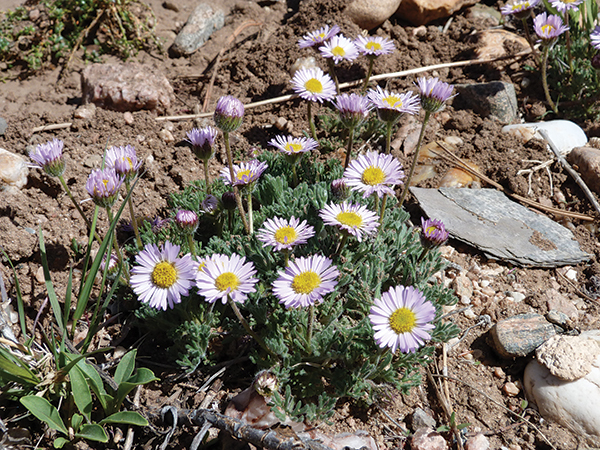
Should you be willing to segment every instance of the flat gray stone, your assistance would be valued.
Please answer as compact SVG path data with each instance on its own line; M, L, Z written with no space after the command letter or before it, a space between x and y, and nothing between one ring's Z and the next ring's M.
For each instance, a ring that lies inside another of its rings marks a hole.
M473 84L464 84L454 85L459 94L453 102L453 108L468 108L483 117L494 117L504 124L510 124L518 119L518 104L514 85L510 83L499 81L494 82Z
M508 359L518 357L524 357L532 353L545 342L556 334L554 326L550 323L541 315L533 313L527 313L514 316L500 321L491 328L490 332L496 352L502 357Z
M187 20L184 26L175 39L169 51L178 56L192 54L202 46L209 38L213 32L221 29L224 25L224 20L225 16L223 11L219 9L214 9L207 3L200 3L190 15Z
M473 246L482 251L489 259L499 259L522 267L555 267L565 265L573 265L589 260L591 256L581 250L571 231L543 215L537 213L511 200L503 193L494 189L463 189L449 188L429 189L413 187L409 189L417 199L422 209L429 217L441 220L452 237Z

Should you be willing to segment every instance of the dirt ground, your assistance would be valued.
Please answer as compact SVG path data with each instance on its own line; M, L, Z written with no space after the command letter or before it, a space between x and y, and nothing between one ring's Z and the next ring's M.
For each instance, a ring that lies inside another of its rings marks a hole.
M307 0L288 8L285 2L222 1L227 23L199 51L187 57L171 58L166 54L141 52L135 59L152 65L166 75L176 91L171 110L162 113L143 111L133 113L133 124L126 123L122 113L98 109L92 121L72 118L81 101L80 72L85 64L76 57L68 74L58 81L59 68L50 69L26 80L14 79L10 70L4 68L0 99L0 116L8 122L8 128L0 140L0 147L25 155L36 145L56 137L64 141L67 164L66 179L76 198L86 199L85 182L94 163L90 155L101 155L106 146L133 144L147 171L136 192L136 210L148 217L167 217L167 196L203 176L202 167L187 147L175 146L194 125L210 124L210 119L186 120L160 120L163 115L175 116L199 112L207 95L210 111L221 95L232 94L247 104L291 93L289 68L299 57L308 55L295 44L303 34L327 24L338 24L346 36L356 36L361 30L343 15L344 1ZM519 388L526 360L500 360L488 344L488 324L470 329L463 340L448 352L447 373L458 381L448 382L451 404L459 423L468 423L466 437L482 431L490 440L491 448L530 449L553 447L566 450L578 448L578 437L555 424L543 420L529 407L523 416L536 425L537 430L509 412L522 413L523 390L508 396L504 387L511 381ZM580 317L572 322L572 330L599 328L598 317L599 248L594 227L574 220L567 222L583 249L593 256L589 262L573 267L577 274L575 282L564 277L566 268L549 269L517 268L499 261L489 261L475 249L450 240L443 252L454 265L444 274L449 281L461 272L480 286L473 293L470 314L459 313L451 316L463 331L476 324L480 316L487 313L493 322L523 312L547 313L547 306L540 293L552 286L577 306ZM46 297L35 230L42 229L49 252L52 277L60 297L64 295L73 239L83 244L87 228L56 180L31 169L28 184L18 192L0 193L0 243L15 264L30 318L34 318ZM527 177L516 172L531 167L531 160L545 161L551 158L542 143L534 141L524 144L501 133L498 121L482 118L469 110L450 107L434 118L430 130L435 130L435 139L458 135L462 140L455 153L479 166L481 172L507 188L532 200L590 215L593 210L582 192L556 162L550 166L553 192L546 171L535 172L529 189ZM399 51L376 62L373 73L379 74L471 58L477 44L473 35L487 26L464 10L455 15L445 32L445 19L418 30L396 19L385 22L375 33L393 38ZM394 395L389 402L367 409L341 401L330 425L321 424L327 432L365 430L373 436L381 449L410 448L401 425L411 430L411 416L417 406L425 410L441 425L449 423L432 386L424 377L424 384L407 395ZM528 60L502 62L439 70L428 74L453 84L502 80L515 83L522 117L530 121L543 113L541 84L536 74L523 72ZM196 409L204 398L198 389L210 374L199 371L182 380L175 364L161 366L152 362L152 344L145 341L137 353L163 381L143 388L140 399L141 407L154 414L164 405ZM274 124L282 117L298 136L306 126L306 110L299 100L248 109L243 126L234 137L236 148L267 147L267 142L280 132ZM157 34L168 47L197 2L190 0L178 0L174 9L165 8L160 0L150 1L157 18ZM215 398L222 406L251 379L237 379L233 369L223 375L224 387ZM157 420L154 428L135 435L140 448L156 447L166 427ZM410 125L408 118L396 136L393 152L407 166L410 162L410 146L403 143ZM222 58L212 91L207 91L216 56L235 30L247 24ZM340 83L363 77L367 68L364 59L339 69ZM172 438L173 448L188 448L195 434L191 426L180 427ZM389 79L387 88L401 92L414 87L415 76ZM0 269L10 292L14 296L12 273L2 257ZM106 345L122 341L121 326L105 335ZM33 132L34 127L68 122L72 125L51 131ZM580 123L590 138L599 134L598 129L589 123ZM418 218L418 207L411 198L406 207ZM521 292L526 298L515 301L507 292ZM441 356L432 366L432 372L441 371ZM7 420L12 412L0 407L0 416ZM435 186L440 175L422 185ZM87 213L93 209L90 201L82 205ZM446 434L450 448L457 448L450 435ZM442 174L448 166L439 162L438 171ZM211 175L217 177L219 168L215 163ZM122 448L123 441L106 448ZM222 164L223 151L216 156Z

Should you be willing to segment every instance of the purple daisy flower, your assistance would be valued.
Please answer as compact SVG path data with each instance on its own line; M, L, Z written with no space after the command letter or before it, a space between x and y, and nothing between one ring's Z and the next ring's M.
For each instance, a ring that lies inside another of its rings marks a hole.
M326 42L319 49L323 57L328 58L332 58L336 65L343 60L351 61L355 59L359 56L359 51L353 41L341 35L336 35Z
M321 68L302 68L296 72L291 81L294 91L302 98L309 101L322 103L333 99L336 94L336 89L335 84L329 75L324 73Z
M198 215L194 211L179 209L176 214L175 221L182 231L186 234L193 235L198 227L199 219Z
M417 84L419 91L421 105L425 111L432 113L436 113L443 110L448 100L453 97L454 86L453 86L441 81L437 77L429 78L422 77L417 80Z
M214 119L218 128L224 132L232 132L236 130L241 126L244 114L244 105L240 100L232 96L229 95L223 96L218 99L214 114Z
M48 175L58 177L63 176L66 166L62 153L64 144L62 140L54 139L46 143L37 145L34 151L29 153L30 158L35 162L37 166L43 169Z
M144 248L136 257L136 264L131 271L132 275L130 281L133 290L138 296L139 300L156 309L166 310L167 306L172 309L174 305L181 302L181 296L187 296L193 284L197 265L188 254L178 259L180 247L167 241L161 250L154 244L147 244Z
M363 199L375 193L381 198L385 194L394 195L393 187L398 184L401 184L404 177L401 163L394 157L388 154L382 154L375 152L369 152L365 155L361 155L356 159L351 161L343 176L346 184L353 190L357 190L363 193Z
M248 162L243 162L238 165L233 164L234 180L232 183L230 172L228 168L223 168L221 171L222 178L230 185L244 187L254 183L268 167L267 163L256 160L253 160Z
M370 58L372 58L388 54L393 53L395 49L394 43L388 38L377 36L363 36L361 35L356 38L354 42L359 52Z
M540 39L541 44L545 46L550 46L555 43L560 35L569 29L569 27L565 26L561 18L556 15L547 15L545 11L534 18L534 30Z
M329 204L319 211L319 215L326 225L336 226L342 230L357 238L360 243L363 236L374 233L379 225L377 214L369 210L363 205L344 202L341 204Z
M383 294L381 299L375 299L369 317L375 333L374 338L378 345L382 348L390 347L394 354L398 348L403 353L414 352L432 336L427 332L435 328L431 323L435 317L435 306L425 298L422 292L411 286L396 286Z
M202 212L203 212L207 214L212 214L218 212L219 202L218 198L213 195L210 194L206 196L206 197L200 206Z
M422 225L421 232L422 240L426 246L431 247L435 247L439 246L443 244L448 240L449 234L446 230L444 225L442 221L435 219L429 219L425 220L422 216L421 218Z
M220 254L216 254L204 260L204 267L199 267L196 271L196 284L200 295L204 296L207 302L213 303L220 298L223 304L227 303L228 295L233 302L244 303L247 298L247 294L256 291L254 286L259 280L254 277L256 271L252 262L246 262L245 257L241 257L236 254L232 254L231 257Z
M367 98L355 93L348 94L344 93L336 97L334 104L338 110L342 124L346 127L352 129L364 122L368 116L371 106L370 102Z
M324 296L334 290L337 283L337 278L339 274L337 267L332 265L332 261L324 256L316 255L308 257L302 257L290 262L288 267L284 270L279 272L279 277L273 284L273 292L279 300L279 303L283 304L288 308L306 307L322 301Z
M116 173L115 169L111 168L107 168L103 169L96 169L90 174L86 183L86 189L96 205L105 208L110 208L115 202L118 196L119 190L124 181L124 178Z
M541 0L510 0L505 6L501 7L501 13L504 15L515 15L518 19L523 19L528 17L532 9L539 4Z
M308 224L306 220L300 221L293 216L289 221L285 219L277 217L271 219L267 219L261 228L257 232L257 239L264 243L262 247L273 246L276 251L289 250L294 246L306 243L308 239L314 236L314 228Z
M285 136L279 135L267 143L277 148L288 156L311 151L318 147L318 143L312 138L302 137L297 138L292 136Z
M298 42L299 48L305 48L314 46L322 43L330 39L341 31L338 25L333 25L330 30L329 25L325 25L325 26L315 31L309 33L303 36Z
M592 46L595 48L600 50L600 25L597 25L594 29L590 34L590 38Z
M108 149L106 153L105 163L107 168L114 168L117 174L124 177L124 180L128 182L136 176L142 164L142 161L138 161L134 146L129 145L124 146L114 146Z
M551 5L560 13L563 14L570 10L576 10L581 3L583 3L583 0L550 0Z
M186 134L187 138L186 142L190 144L193 152L201 161L205 161L211 158L213 154L213 148L218 131L218 130L210 126L208 126L200 129L194 128Z
M415 94L411 92L403 93L399 94L394 92L390 92L378 86L375 90L371 89L367 92L367 96L372 105L376 108L379 119L386 123L396 123L402 115L406 113L412 115L418 113L419 109L419 97Z

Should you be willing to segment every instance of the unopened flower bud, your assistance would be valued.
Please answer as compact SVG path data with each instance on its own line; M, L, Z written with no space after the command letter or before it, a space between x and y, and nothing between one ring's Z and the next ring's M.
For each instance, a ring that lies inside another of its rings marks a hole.
M256 377L254 383L254 387L257 393L263 397L270 397L278 390L279 384L277 377L272 373L266 370L259 373Z

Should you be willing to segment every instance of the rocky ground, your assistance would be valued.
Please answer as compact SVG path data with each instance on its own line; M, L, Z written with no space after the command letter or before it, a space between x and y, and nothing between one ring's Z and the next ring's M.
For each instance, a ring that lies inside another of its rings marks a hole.
M287 6L284 2L224 1L225 22L197 52L181 57L155 51L141 52L134 60L151 66L174 87L169 105L157 110L128 112L82 107L81 73L86 65L76 56L68 72L59 78L60 68L51 67L27 79L15 78L16 72L4 67L0 114L8 126L0 137L0 147L23 156L36 145L57 137L65 142L67 165L66 179L76 198L86 199L85 180L106 146L132 144L144 161L146 172L136 191L136 208L147 217L167 217L167 196L203 176L201 166L187 147L175 146L192 127L211 123L211 118L181 118L213 108L220 95L232 94L247 104L291 94L289 69L299 58L309 55L295 44L301 35L327 24L338 24L347 36L357 36L361 30L344 11L345 2L313 0ZM434 373L447 373L450 378L439 389L424 373L423 385L407 395L395 394L390 401L367 410L349 402L340 402L331 423L319 425L328 434L366 430L381 448L426 448L407 436L423 425L436 427L449 424L448 411L454 411L457 423L467 423L463 438L483 434L490 448L529 449L543 448L574 449L586 444L579 434L543 418L531 405L526 406L522 384L525 367L532 357L501 358L494 350L490 330L494 324L518 314L559 312L567 316L561 327L570 333L598 329L599 251L594 222L550 216L572 230L582 250L590 254L590 260L570 267L542 268L515 266L499 259L489 260L477 249L452 239L443 250L451 265L439 279L455 289L460 300L451 317L465 333L446 348L440 348L430 369ZM541 204L593 216L591 203L557 161L527 177L517 172L553 158L542 141L536 139L526 142L501 132L502 122L460 104L458 100L433 119L427 141L438 139L456 143L455 153L478 167L479 171L508 190ZM69 267L73 259L72 241L85 242L86 227L57 181L36 170L30 170L25 186L0 192L0 243L16 267L29 318L33 321L46 296L35 230L42 229L50 256L50 270L60 298L64 295ZM493 14L482 15L477 8L465 8L453 16L419 27L393 16L371 32L394 39L398 52L377 62L373 73L384 74L481 56L482 33L499 24ZM438 68L427 73L455 85L501 81L514 85L518 100L515 121L539 119L545 112L539 74L525 69L532 59L520 57L490 63ZM166 404L189 409L198 408L207 395L199 389L210 374L201 370L182 380L175 364L155 364L152 342L145 342L138 350L139 361L154 370L163 381L144 387L139 394L140 408L153 414ZM249 108L234 143L236 149L266 148L266 143L283 129L298 136L306 127L306 109L298 99ZM168 49L195 6L194 0L182 0L173 5L155 0L150 3L157 17L157 35ZM407 118L394 138L393 153L407 166L410 162L415 125ZM231 369L220 376L224 384L211 399L223 408L230 398L248 385L250 379L238 379ZM137 334L127 335L129 318L101 337L103 345L134 344ZM153 427L136 434L137 446L157 447L167 426L157 419ZM340 66L341 83L363 78L367 63L360 61ZM173 447L188 448L197 430L188 424L178 428L171 440ZM381 85L400 92L413 88L417 74L386 79ZM4 257L0 258L0 269L11 299L15 294L13 276ZM436 175L420 186L437 187L450 165L434 160ZM0 402L0 418L12 421L18 411ZM590 138L600 135L592 121L579 124ZM421 214L416 198L409 198L407 207L417 221ZM524 51L528 48L508 43L494 51ZM442 439L450 449L458 446L450 433L442 433ZM217 176L225 155L221 151L210 175ZM39 428L17 422L17 426L32 427L33 443L42 436ZM40 318L46 327L51 319L46 309ZM535 326L526 321L524 328L535 333ZM61 126L40 131L39 127L57 124ZM125 445L117 439L110 449ZM118 59L108 56L103 61L116 63ZM93 206L88 202L82 206L89 213ZM339 157L335 151L322 158Z

